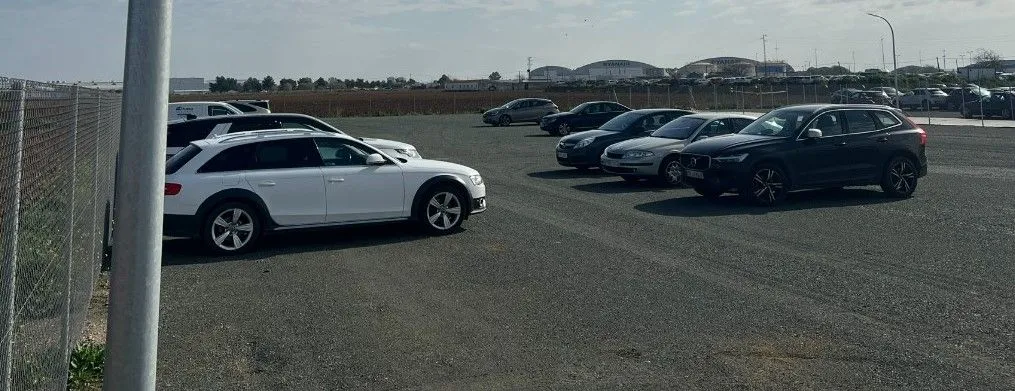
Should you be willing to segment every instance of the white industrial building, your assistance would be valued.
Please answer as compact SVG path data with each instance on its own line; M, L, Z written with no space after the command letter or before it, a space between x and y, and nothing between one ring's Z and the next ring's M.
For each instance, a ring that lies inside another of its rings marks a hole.
M561 66L545 66L532 70L529 74L529 80L534 81L556 82L567 81L602 80L621 80L643 78L655 78L664 77L665 73L664 69L642 62L627 60L606 60L591 63L572 70Z

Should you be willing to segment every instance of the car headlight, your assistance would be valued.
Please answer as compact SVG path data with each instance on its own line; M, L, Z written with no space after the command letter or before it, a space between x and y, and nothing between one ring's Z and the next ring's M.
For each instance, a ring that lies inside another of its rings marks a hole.
M716 157L711 160L721 163L739 163L744 161L748 157L748 153L742 153L744 154L730 155Z
M590 145L594 141L594 137L590 137L581 140L573 146L574 149L578 149L586 147Z
M480 174L476 174L474 175L470 175L469 177L472 182L475 186L482 186L484 183L483 179Z
M406 149L395 149L395 151L401 154L414 158L419 158L421 157L415 148L408 148Z
M632 159L645 158L654 156L654 153L649 151L629 151L624 154L622 158L628 159Z

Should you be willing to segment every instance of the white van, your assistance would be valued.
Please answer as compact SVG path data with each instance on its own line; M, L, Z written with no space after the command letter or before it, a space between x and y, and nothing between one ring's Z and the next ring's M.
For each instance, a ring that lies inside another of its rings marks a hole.
M220 102L178 102L169 104L168 117L168 121L194 119L203 117L225 115L235 115L244 114L240 110L228 104Z

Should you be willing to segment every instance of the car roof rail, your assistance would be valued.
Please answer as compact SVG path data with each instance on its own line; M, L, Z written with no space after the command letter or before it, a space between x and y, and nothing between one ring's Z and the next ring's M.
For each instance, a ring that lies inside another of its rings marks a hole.
M248 131L215 136L212 138L221 143L226 143L251 139L258 139L276 136L293 135L328 134L334 133L310 129L300 128L280 128L278 129L272 129Z

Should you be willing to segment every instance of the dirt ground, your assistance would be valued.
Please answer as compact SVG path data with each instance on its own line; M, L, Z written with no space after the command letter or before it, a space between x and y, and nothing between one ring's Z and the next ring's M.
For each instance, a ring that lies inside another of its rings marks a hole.
M106 334L108 314L109 284L108 272L103 272L98 275L89 306L86 322L82 337L82 341L91 341L104 344L106 340Z

